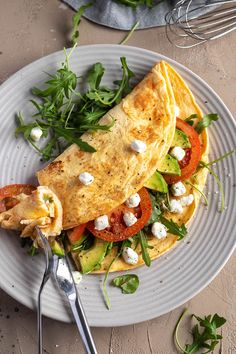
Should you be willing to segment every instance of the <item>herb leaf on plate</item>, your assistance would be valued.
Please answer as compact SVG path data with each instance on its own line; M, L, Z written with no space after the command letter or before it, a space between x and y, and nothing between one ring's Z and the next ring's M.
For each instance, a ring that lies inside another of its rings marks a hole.
M170 220L166 219L163 215L160 215L159 218L161 223L165 225L167 228L169 233L179 236L178 239L179 240L183 239L187 234L187 229L185 225L186 224L183 224L180 226L172 220Z
M195 129L199 135L205 128L206 128L210 126L213 122L218 120L219 119L219 115L215 113L209 113L211 114L204 115L202 120L198 122L198 123L195 128Z
M80 78L71 70L69 60L75 47L75 45L69 53L65 51L65 59L60 68L53 74L46 74L50 77L45 82L46 88L42 88L33 87L32 92L35 97L30 100L35 109L31 122L25 123L22 113L18 114L17 119L16 138L20 133L46 161L62 152L65 148L74 143L78 145L80 149L92 153L96 151L93 146L82 140L81 135L87 131L110 131L115 123L113 116L107 124L99 124L100 118L105 114L126 95L131 90L130 79L135 75L128 67L125 56L120 58L122 69L122 79L115 82L116 87L111 89L107 87L102 87L101 83L105 70L101 63L95 63L89 70L87 77L83 77L83 83L87 83L89 88L87 92L77 90L78 82ZM31 136L31 130L35 127L42 129L42 136L40 143L36 143Z
M84 14L85 10L93 5L92 3L87 3L89 4L84 5L79 8L77 12L72 18L72 32L71 37L72 45L74 45L77 43L79 36L78 26L79 26L81 19L82 15Z
M123 294L130 294L134 293L137 289L139 285L139 279L137 275L133 274L125 274L127 275L118 276L112 280L112 284L117 287L121 288Z

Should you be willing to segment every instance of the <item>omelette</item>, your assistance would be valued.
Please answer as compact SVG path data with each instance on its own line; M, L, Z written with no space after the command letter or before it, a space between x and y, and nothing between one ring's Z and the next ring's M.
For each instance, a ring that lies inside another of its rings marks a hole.
M137 233L144 230L148 246L148 253L151 261L170 250L176 243L179 238L176 234L171 233L167 226L159 221L150 221L153 217L153 198L156 198L156 192L166 197L170 207L163 206L162 217L181 227L189 222L197 208L207 175L207 169L197 169L199 160L208 162L208 136L205 128L199 135L185 121L190 115L195 115L195 124L202 120L202 113L185 81L168 63L162 61L157 63L138 85L125 98L102 117L98 124L109 124L116 121L110 131L85 132L80 138L94 147L97 151L92 153L81 150L77 145L73 144L45 168L36 173L40 186L29 195L19 198L18 204L0 214L0 226L9 229L20 230L22 237L33 237L35 224L39 226L47 237L56 237L63 230L67 230L69 242L68 248L71 253L77 267L84 273L114 271L132 269L145 263L140 242L133 242ZM184 140L183 147L172 145L176 138L176 129ZM195 157L195 167L184 179L184 174ZM130 245L120 254L120 245L126 240ZM171 160L177 170L170 172L168 169ZM74 230L80 230L78 239L73 239L75 234ZM159 192L155 184L157 176L159 180ZM90 258L90 267L83 265ZM137 204L130 203L136 198ZM99 251L102 250L101 256L97 257ZM89 244L92 235L93 243ZM189 129L191 133L188 140Z

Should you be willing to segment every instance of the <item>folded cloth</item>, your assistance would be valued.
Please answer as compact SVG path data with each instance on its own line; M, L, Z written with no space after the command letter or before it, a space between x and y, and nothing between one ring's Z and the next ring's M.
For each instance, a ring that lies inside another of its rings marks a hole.
M162 26L166 24L165 20L165 16L174 6L179 0L154 0L154 5L151 9L143 5L133 8L122 4L112 0L62 0L76 10L81 6L90 3L94 4L91 7L86 9L84 17L96 23L117 29L126 30L130 30L135 23L139 21L138 29L149 28L151 27ZM199 15L207 12L214 8L207 8L203 6L212 2L215 0L199 0L198 4L204 7L194 15Z

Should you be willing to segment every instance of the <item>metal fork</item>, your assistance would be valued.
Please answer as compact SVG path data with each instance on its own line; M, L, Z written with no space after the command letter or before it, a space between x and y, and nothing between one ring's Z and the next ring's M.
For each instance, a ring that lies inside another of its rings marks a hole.
M35 228L36 229L37 237L39 241L43 248L45 256L46 262L45 270L44 273L41 285L38 293L37 314L37 325L38 347L38 354L43 354L43 348L42 343L43 345L42 337L43 339L42 330L42 323L41 302L41 295L44 287L50 277L50 275L53 269L53 255L48 241L37 225Z
M44 286L50 277L51 273L53 273L58 284L61 289L66 295L69 301L71 308L73 314L87 354L98 354L93 340L87 320L81 303L78 294L73 278L70 268L69 263L65 257L58 257L57 255L53 255L51 249L50 245L47 239L43 234L40 229L36 225L36 230L38 239L43 248L45 255L46 261L46 265L44 274L42 282L39 290L38 297L37 319L38 327L38 354L42 354L42 326L41 303L41 294Z

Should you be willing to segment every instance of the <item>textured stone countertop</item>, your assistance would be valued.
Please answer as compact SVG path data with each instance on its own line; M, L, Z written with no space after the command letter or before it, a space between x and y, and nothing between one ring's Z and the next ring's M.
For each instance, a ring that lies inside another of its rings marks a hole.
M177 353L172 338L172 334L176 321L185 307L189 307L189 312L201 315L217 312L227 318L227 323L223 328L223 341L214 353L236 354L236 284L235 280L236 266L235 253L221 272L209 286L187 303L171 312L158 318L139 324L117 328L93 328L92 332L100 354L168 354ZM0 0L0 83L4 82L8 77L27 64L52 52L60 50L67 45L73 11L56 0L12 0L8 1ZM168 56L185 65L199 75L216 90L233 114L236 115L236 31L216 41L209 42L190 50L177 49L166 40L164 28L156 28L135 32L128 44L152 50ZM4 292L0 290L0 354L30 354L37 353L36 338L36 314L11 298ZM74 324L61 323L44 317L44 352L52 354L67 354L83 353L82 344ZM126 32L109 29L92 23L83 19L80 26L80 44L109 43L119 43ZM189 329L188 320L183 328L185 334Z

